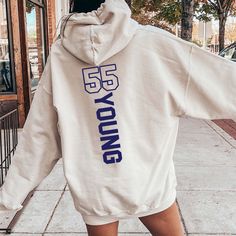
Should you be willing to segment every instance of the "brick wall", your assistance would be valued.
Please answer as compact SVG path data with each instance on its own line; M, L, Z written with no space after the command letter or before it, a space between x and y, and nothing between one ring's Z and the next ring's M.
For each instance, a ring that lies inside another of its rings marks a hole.
M49 46L52 44L54 35L55 35L56 29L56 17L55 4L55 0L47 0L47 14L48 22L48 26Z
M40 77L43 71L43 63L42 50L43 52L42 43L43 45L42 38L42 31L41 14L41 9L38 7L36 7L36 27L37 43L38 59L38 69L39 75Z

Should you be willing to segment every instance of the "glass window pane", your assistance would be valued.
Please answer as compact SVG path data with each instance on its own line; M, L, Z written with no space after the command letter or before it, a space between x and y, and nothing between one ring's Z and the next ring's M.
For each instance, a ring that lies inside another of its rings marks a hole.
M13 92L13 85L10 60L9 37L8 32L7 13L6 3L5 0L0 0L0 92Z
M45 55L44 34L43 13L43 9L35 4L29 1L26 2L27 26L27 37L28 47L30 66L31 88L33 90L35 89L41 76L45 62Z

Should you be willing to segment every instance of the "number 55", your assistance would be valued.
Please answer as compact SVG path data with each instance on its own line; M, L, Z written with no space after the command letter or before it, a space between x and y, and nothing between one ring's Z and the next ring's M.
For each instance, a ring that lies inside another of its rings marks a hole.
M111 91L116 90L119 85L118 77L113 73L113 72L117 70L116 64L109 64L111 65L106 65L102 66L87 68L82 69L85 89L88 93L98 93L102 88L106 90L107 91Z

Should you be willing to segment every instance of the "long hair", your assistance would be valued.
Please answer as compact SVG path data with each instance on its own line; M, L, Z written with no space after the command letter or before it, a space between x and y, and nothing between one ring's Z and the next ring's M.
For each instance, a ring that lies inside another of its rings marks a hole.
M82 12L86 13L96 9L100 7L101 4L105 2L105 0L70 0L70 13L77 12Z

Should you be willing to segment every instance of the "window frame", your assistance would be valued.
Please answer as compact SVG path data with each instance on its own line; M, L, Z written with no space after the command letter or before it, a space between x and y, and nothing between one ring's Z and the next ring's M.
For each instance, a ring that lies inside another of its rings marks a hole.
M15 67L14 53L13 36L13 32L11 18L10 1L11 0L2 0L5 2L6 10L6 14L7 26L8 42L9 58L10 70L10 74L13 87L13 92L7 91L8 92L0 91L0 95L3 96L9 95L13 95L17 94L16 82Z
M39 7L42 11L42 13L43 33L42 31L43 37L44 50L45 60L43 61L44 65L42 66L45 66L47 59L47 58L49 54L48 35L48 30L47 13L47 5L45 0L25 0L34 4Z

